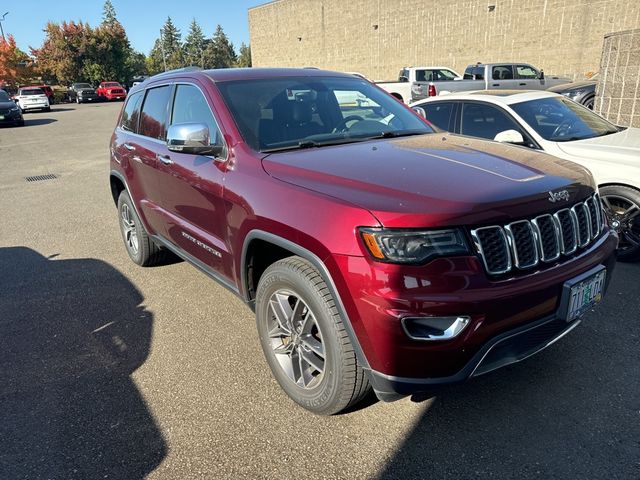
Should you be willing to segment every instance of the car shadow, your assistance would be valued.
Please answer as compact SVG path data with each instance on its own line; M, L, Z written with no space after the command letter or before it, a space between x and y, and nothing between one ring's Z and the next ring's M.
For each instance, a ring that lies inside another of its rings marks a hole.
M34 126L45 125L57 122L57 120L56 119L46 118L31 118L26 117L24 120L25 124L23 125L27 127L32 126Z
M0 248L0 404L2 419L0 426L0 479L30 478L101 479L106 478L141 479L154 470L167 454L167 445L161 432L131 376L145 361L149 354L154 316L144 308L142 295L122 274L105 262L94 259L49 260L36 251L23 247Z
M72 108L62 107L52 106L51 109L52 112L59 112L70 111L74 111L75 109L76 108Z
M637 281L637 265L618 264L605 299L572 333L531 359L445 390L431 397L414 398L423 401L424 411L384 469L379 479L456 478L625 478L640 478L640 442L638 353L640 345L638 331L638 313L640 309L640 285Z

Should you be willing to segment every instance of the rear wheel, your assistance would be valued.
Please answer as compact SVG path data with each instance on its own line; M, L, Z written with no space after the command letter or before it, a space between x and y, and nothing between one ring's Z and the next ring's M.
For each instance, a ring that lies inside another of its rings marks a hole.
M297 403L311 412L323 415L335 414L361 401L370 390L369 382L357 359L332 295L318 271L306 260L294 256L279 261L271 265L260 278L256 299L256 313L258 333L265 356L274 376L284 391Z
M119 223L126 250L133 262L141 266L152 266L164 263L170 254L168 251L160 249L152 240L146 231L135 210L131 199L127 191L125 190L121 192L118 201Z
M595 97L590 97L586 99L585 99L583 103L583 105L592 110L593 110L594 107Z
M618 233L620 240L617 252L617 257L619 261L628 262L632 262L640 260L640 191L634 189L629 187L618 185L604 186L599 189L603 205L609 219L610 226Z

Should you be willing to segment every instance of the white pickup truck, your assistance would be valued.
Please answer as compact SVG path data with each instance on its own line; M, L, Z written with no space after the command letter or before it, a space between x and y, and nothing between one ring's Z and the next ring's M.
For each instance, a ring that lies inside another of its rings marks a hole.
M407 104L433 95L429 95L429 85L441 82L454 81L455 78L463 79L458 73L448 67L431 66L427 67L403 67L400 71L397 81L383 81L375 82L375 84L395 97Z
M477 64L467 66L462 79L454 79L442 82L429 82L427 86L421 86L416 92L414 96L424 98L444 94L467 91L500 89L505 90L544 90L557 85L573 81L568 78L553 76L545 76L544 72L528 64L522 63L506 63Z

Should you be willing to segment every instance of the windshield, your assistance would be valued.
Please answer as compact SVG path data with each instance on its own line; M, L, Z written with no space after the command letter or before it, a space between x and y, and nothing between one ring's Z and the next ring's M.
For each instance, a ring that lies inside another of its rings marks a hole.
M527 122L542 138L549 141L562 142L592 138L618 132L620 129L581 105L563 97L549 97L515 104L510 107Z
M120 87L120 84L115 82L109 82L102 85L105 87Z
M5 91L0 90L0 102L7 102L11 101L9 96L8 95Z
M31 95L44 95L44 91L42 89L38 88L32 88L28 89L23 89L20 91L20 95L28 96Z
M368 82L357 78L305 77L229 81L217 84L226 103L245 141L255 150L268 151L325 146L377 138L432 133L432 129L420 118L397 101Z
M78 88L92 88L90 84L86 83L78 83L73 85L75 86L73 87Z

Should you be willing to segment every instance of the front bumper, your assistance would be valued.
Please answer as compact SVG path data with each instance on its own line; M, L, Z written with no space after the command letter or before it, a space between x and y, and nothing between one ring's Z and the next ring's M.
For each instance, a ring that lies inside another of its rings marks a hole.
M587 249L563 262L527 274L521 273L505 279L492 280L487 277L477 257L462 257L438 259L424 266L404 266L376 263L364 257L333 257L345 281L336 282L362 351L373 387L380 396L398 394L405 395L429 390L435 385L456 383L523 359L546 347L575 327L580 320L568 323L560 317L560 302L564 284L600 265L607 268L607 284L614 268L617 237L608 231ZM427 342L410 339L402 328L403 317L468 315L472 321L460 335L450 340Z

